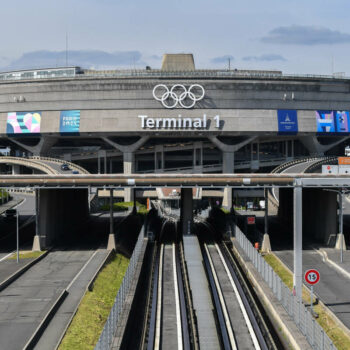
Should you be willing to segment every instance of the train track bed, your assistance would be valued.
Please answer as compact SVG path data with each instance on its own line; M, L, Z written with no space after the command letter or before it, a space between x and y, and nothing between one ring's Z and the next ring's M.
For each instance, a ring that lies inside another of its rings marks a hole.
M238 275L230 252L225 243L204 243L202 245L202 252L216 313L218 323L218 331L221 335L222 348L227 349L278 349L275 343L264 320L246 286L242 286L242 278Z
M191 349L190 344L190 334L188 324L188 319L183 280L181 269L179 250L178 246L174 243L159 245L154 264L152 284L152 288L149 300L149 315L147 324L148 330L142 348L150 350L165 349Z

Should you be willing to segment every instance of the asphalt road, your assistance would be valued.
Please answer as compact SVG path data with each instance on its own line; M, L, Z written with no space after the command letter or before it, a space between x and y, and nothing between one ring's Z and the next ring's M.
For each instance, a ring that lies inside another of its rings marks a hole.
M85 264L78 276L68 288L69 293L62 304L57 311L42 335L34 349L39 350L55 349L56 346L61 339L72 317L74 312L78 306L82 297L83 297L89 282L93 277L101 264L108 255L108 250L97 250L91 257L86 266Z
M22 349L57 298L60 294L69 284L75 276L92 255L95 251L89 250L83 251L55 251L50 253L43 259L15 281L8 287L0 293L0 349L13 350Z
M349 329L350 327L350 279L340 273L324 261L320 254L313 250L303 250L303 277L306 270L313 268L315 268L319 271L321 276L320 281L314 288L314 290L317 295L336 315ZM293 272L293 250L284 250L282 251L273 251Z

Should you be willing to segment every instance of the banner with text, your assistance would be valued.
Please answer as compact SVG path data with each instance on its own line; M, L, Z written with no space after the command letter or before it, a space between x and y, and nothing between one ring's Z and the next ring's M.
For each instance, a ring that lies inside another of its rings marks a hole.
M349 126L349 111L336 111L327 110L323 111L316 111L317 133L350 133Z
M279 110L277 111L278 117L278 131L279 133L288 134L297 134L298 132L298 124L297 111L295 110Z
M60 116L60 133L79 133L80 127L80 110L67 110L65 111L61 111Z

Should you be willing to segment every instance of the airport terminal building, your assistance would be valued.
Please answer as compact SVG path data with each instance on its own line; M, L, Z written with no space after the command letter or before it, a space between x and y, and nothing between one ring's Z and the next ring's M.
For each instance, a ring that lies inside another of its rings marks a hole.
M239 70L197 70L192 54L165 54L160 69L98 71L71 67L0 73L0 143L2 147L11 147L12 155L35 155L57 157L77 163L92 173L141 173L166 172L201 173L268 172L279 164L297 157L312 155L342 155L350 133L350 78L330 76L290 76L277 71Z

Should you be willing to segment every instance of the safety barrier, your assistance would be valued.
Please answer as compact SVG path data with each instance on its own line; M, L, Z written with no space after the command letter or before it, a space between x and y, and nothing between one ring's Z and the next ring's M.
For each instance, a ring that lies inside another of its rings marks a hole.
M325 350L336 349L333 343L321 327L315 320L311 313L299 298L298 299L282 281L272 268L259 253L238 227L236 225L235 230L236 240L253 264L261 276L272 290L274 294L292 319L293 319L297 326L304 335L314 350Z
M97 343L94 350L103 350L110 349L117 326L119 320L122 313L124 304L132 283L133 283L136 268L142 248L144 240L144 233L145 227L143 226L142 228L136 244L126 272L111 310L108 318L104 326L103 330Z
M45 160L49 162L53 162L61 164L68 164L71 169L76 170L83 174L89 174L89 172L87 170L80 166L74 163L60 159L56 158L39 156L32 156L28 158L30 159L39 160Z
M34 159L18 157L11 157L5 156L0 158L0 163L10 164L17 165L21 165L27 167L36 169L41 171L47 174L57 174L57 172L53 168L48 165L38 161L38 159Z

